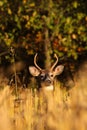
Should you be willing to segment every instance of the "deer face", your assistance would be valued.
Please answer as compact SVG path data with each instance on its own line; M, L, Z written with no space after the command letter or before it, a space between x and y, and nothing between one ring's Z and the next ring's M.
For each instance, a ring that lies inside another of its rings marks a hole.
M54 85L54 79L56 75L60 75L62 72L64 68L64 66L62 65L57 66L54 70L54 68L58 61L58 58L57 60L53 66L52 65L51 69L45 70L41 69L38 65L37 67L36 60L36 58L37 54L34 59L35 66L31 66L30 65L29 70L31 74L32 75L36 77L37 77L39 85L39 88L42 88L46 90L53 90L54 88L53 83ZM56 57L57 59L57 56Z

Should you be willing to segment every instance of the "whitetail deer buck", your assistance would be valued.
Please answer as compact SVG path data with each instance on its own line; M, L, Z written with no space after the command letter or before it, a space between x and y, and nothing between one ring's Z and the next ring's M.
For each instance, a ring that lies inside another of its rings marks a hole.
M56 54L55 55L56 60L52 67L51 68L46 70L47 69L42 69L38 66L36 62L37 54L37 52L34 58L34 62L35 66L30 66L29 68L30 74L36 77L37 77L39 87L38 85L38 88L39 90L42 89L50 91L53 91L54 89L54 79L56 75L60 75L62 72L64 68L64 66L63 65L59 65L56 67L54 66L56 66L58 62L58 58Z

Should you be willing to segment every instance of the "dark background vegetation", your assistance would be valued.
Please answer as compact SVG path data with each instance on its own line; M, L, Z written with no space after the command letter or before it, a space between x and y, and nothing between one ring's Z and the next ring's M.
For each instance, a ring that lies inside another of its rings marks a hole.
M80 65L85 59L86 61L87 51L87 1L85 0L65 0L67 1L61 0L14 0L16 1L8 0L1 0L0 3L0 66L5 66L5 68L9 65L13 63L13 62L22 61L26 64L24 70L27 68L26 72L27 70L28 72L28 67L29 65L33 65L33 58L36 52L37 54L38 52L38 63L42 68L46 67L46 68L50 66L55 60L54 57L54 53L58 54L59 60L59 64L64 64L65 68L64 78L68 76L68 77L72 77L73 73L75 73ZM26 73L24 71L22 75ZM25 77L27 77L27 73Z

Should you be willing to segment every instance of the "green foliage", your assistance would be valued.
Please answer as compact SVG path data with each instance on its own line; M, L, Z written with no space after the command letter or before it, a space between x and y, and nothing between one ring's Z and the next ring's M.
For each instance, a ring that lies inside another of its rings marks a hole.
M4 44L8 47L13 46L16 48L21 47L25 48L27 53L29 54L37 52L37 51L42 52L44 47L45 35L44 37L45 29L48 29L49 33L49 38L52 49L52 53L55 52L61 57L66 55L68 59L69 58L72 57L73 59L77 59L80 53L81 55L82 53L87 51L87 11L86 7L87 1L83 2L82 0L77 1L79 0L70 1L72 0L67 1L61 0L62 1L44 0L35 0L37 1L31 0L17 0L13 1L9 0L1 0L0 3L0 44Z

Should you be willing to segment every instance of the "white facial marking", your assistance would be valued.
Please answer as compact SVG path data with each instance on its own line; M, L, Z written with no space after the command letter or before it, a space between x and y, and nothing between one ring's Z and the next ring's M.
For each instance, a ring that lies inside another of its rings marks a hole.
M53 91L54 88L53 85L48 86L44 87L45 90L49 91Z

